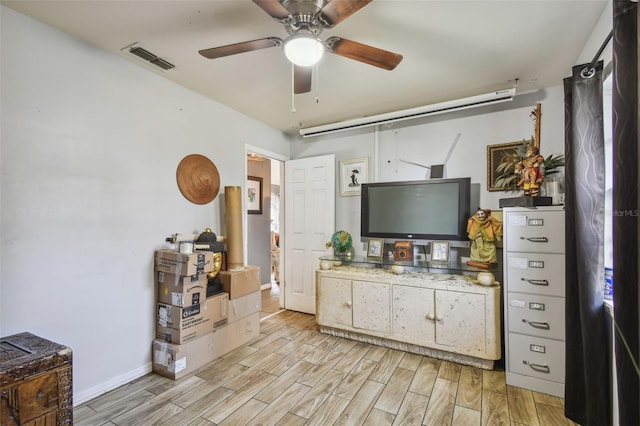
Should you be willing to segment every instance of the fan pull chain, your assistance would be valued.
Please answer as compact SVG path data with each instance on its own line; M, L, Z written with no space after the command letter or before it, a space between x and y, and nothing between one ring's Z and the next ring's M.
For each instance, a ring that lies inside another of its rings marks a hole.
M319 68L318 63L316 63L314 72L316 81L316 94L315 101L317 105L319 102Z
M293 62L291 65L292 74L291 72L291 112L292 114L296 112L295 105L295 70Z

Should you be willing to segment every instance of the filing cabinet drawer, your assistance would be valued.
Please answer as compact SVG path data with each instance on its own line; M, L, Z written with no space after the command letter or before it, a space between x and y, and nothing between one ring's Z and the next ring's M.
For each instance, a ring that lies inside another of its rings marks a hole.
M508 286L507 291L521 292L555 296L561 297L565 297L565 255L557 254L525 253L519 252L509 252L505 254L507 263L506 267L507 271L507 278L506 282Z
M564 307L565 299L561 298L509 292L508 295L508 331L547 338L565 340L565 324Z
M508 364L509 371L520 374L546 380L562 383L564 383L565 373L565 347L564 342L513 333L509 333L508 337L509 341L508 350Z
M509 252L515 251L520 252L555 253L564 253L565 247L564 222L564 215L560 214L556 211L542 211L535 209L523 211L510 211L506 213L505 224L508 228L508 232L506 236L506 247Z

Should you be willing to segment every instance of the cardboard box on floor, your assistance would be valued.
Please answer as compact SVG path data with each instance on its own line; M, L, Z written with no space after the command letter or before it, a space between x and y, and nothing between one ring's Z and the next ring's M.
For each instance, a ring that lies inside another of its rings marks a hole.
M202 303L206 298L207 285L208 281L206 274L202 274L190 276L185 276L175 275L163 272L156 272L157 291L157 302L182 307L188 307Z
M217 328L213 331L188 343L180 345L171 344L159 339L154 340L152 344L152 367L154 372L163 376L173 379L178 379L196 370L221 356L258 337L260 333L260 317L258 312L244 318Z
M228 293L220 293L207 299L199 305L194 305L190 307L184 308L169 304L157 303L157 310L156 338L170 343L179 344L184 344L209 333L216 327L226 323L228 316Z
M176 275L185 276L191 276L209 272L213 270L213 252L196 250L195 252L190 254L182 253L169 249L155 250L154 259L155 270L159 272L163 272Z
M260 290L260 271L259 267L253 266L245 266L244 269L235 271L221 271L219 274L222 280L223 290L229 294L229 298L232 299L238 298L250 293Z
M229 313L228 322L230 323L255 313L260 312L261 308L261 291L256 291L234 299L229 299Z

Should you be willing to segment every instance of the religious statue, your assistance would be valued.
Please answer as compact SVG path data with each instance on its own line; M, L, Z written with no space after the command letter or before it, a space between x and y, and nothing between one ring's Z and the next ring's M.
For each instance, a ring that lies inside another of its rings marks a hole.
M541 171L541 167L544 163L544 157L539 154L538 148L534 145L528 145L526 152L526 157L515 165L515 173L520 176L516 186L523 188L525 196L530 196L534 197L539 196L539 190L543 180L543 175Z
M497 265L497 254L495 242L502 240L502 223L492 216L490 209L479 209L472 217L468 219L467 228L467 232L468 236L471 241L470 248L470 255L471 261L467 263L473 266L486 267L491 267Z

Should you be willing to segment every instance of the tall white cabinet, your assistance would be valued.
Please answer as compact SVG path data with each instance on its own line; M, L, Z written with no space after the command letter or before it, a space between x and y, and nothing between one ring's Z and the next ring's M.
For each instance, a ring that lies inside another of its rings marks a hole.
M503 212L504 240L503 252L504 258L504 282L505 366L507 384L564 398L565 354L565 227L564 206L550 206L533 208L505 208Z

